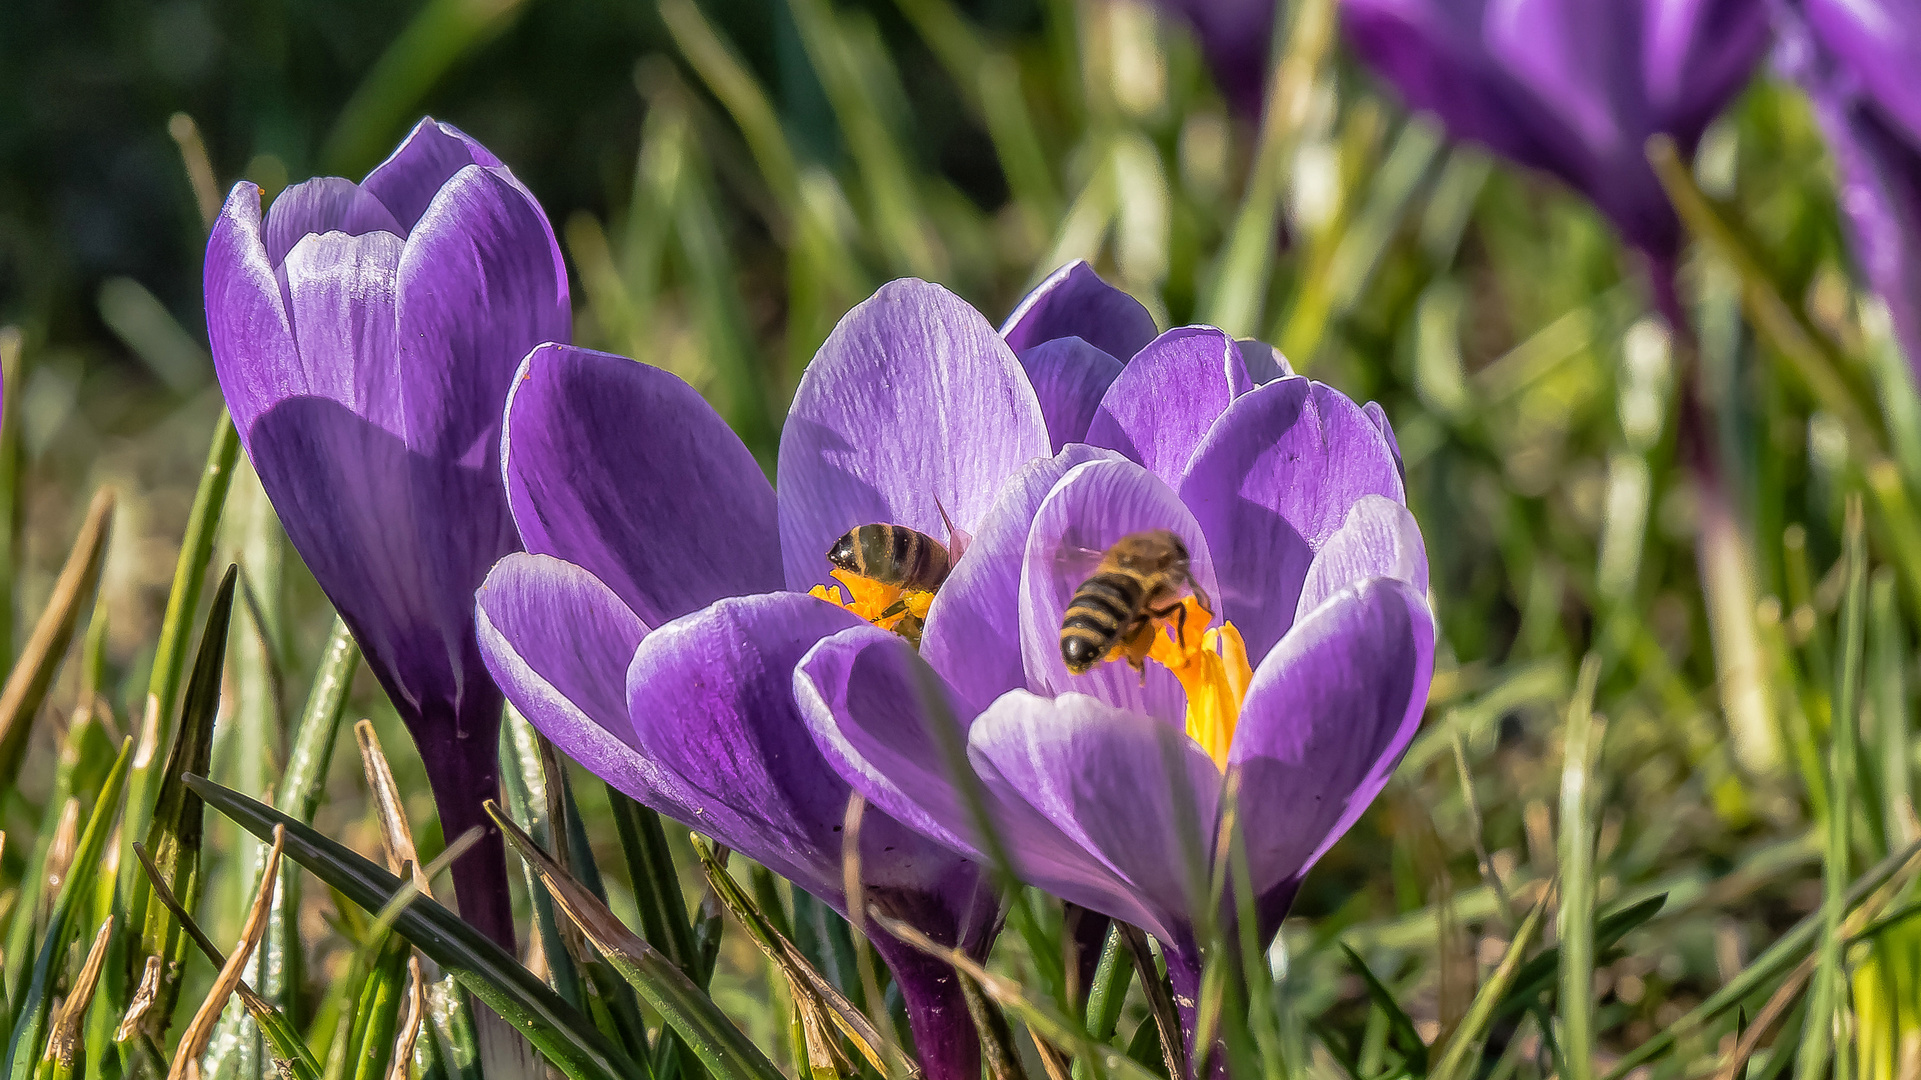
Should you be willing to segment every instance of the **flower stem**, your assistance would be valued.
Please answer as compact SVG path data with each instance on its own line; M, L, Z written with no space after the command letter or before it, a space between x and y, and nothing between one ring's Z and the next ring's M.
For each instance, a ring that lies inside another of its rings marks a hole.
M981 1073L981 1053L978 1033L969 1014L958 972L945 961L928 955L879 931L871 935L875 947L889 966L902 995L917 1054L928 1080L977 1080Z

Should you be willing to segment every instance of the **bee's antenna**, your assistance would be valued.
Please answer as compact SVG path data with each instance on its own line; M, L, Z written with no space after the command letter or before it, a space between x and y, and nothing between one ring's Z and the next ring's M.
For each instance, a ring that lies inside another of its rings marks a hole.
M933 498L947 531L949 542L951 542L957 531L949 515L939 498L936 494Z

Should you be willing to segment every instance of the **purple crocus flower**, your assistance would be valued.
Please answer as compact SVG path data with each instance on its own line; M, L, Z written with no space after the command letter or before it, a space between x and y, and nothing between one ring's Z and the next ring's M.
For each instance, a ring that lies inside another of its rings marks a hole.
M496 560L519 546L494 458L503 404L515 366L534 344L568 339L571 316L565 268L548 221L533 196L490 151L451 126L424 119L392 155L359 183L323 177L287 189L262 219L259 188L244 182L233 189L209 240L204 298L215 367L239 435L293 543L352 631L420 750L449 839L486 820L480 804L496 792L500 697L480 659L471 617L473 591ZM499 942L514 942L502 848L497 838L456 862L453 872L463 915Z
M1345 35L1364 61L1398 89L1411 107L1436 114L1454 136L1482 144L1513 161L1554 174L1586 196L1614 221L1625 239L1658 260L1671 260L1679 247L1680 227L1645 157L1645 142L1656 133L1669 134L1689 154L1710 122L1747 81L1768 42L1767 5L1744 0L1342 0Z
M815 748L793 692L798 661L823 638L894 617L864 579L835 572L849 599L829 590L828 549L852 526L901 524L948 542L947 521L963 535L981 527L1007 478L1051 452L1043 407L1014 352L978 312L940 287L910 279L889 284L842 319L802 378L782 434L776 492L744 445L690 387L668 372L620 357L555 345L534 350L522 366L507 406L501 454L511 508L528 551L500 561L476 597L481 646L508 699L567 754L633 797L755 859L845 914L842 826L852 790ZM908 921L936 939L984 956L996 928L996 900L978 864L870 809L859 833L864 904ZM873 941L901 985L918 1051L934 1080L976 1080L980 1047L952 970L876 930ZM1077 327L1051 316L1044 297L1028 308L1029 340L1045 341Z
M1236 111L1246 116L1257 116L1262 110L1274 24L1281 0L1160 0L1162 8L1181 14L1192 25L1221 93Z
M1921 365L1921 204L1921 94L1912 75L1921 60L1921 4L1899 0L1806 0L1799 13L1784 11L1784 60L1809 90L1819 121L1840 167L1840 203L1856 258L1872 286L1888 306L1899 341L1911 364Z
M1354 823L1383 785L1418 728L1435 650L1423 541L1407 509L1394 439L1380 410L1282 369L1257 375L1243 346L1213 327L1186 327L1166 332L1133 357L1094 403L1085 438L1027 466L1006 484L930 607L920 650L871 625L829 636L802 659L796 683L804 715L825 755L871 806L977 860L989 852L963 787L944 762L936 723L953 722L1001 844L1022 877L1070 901L1146 928L1164 942L1177 994L1191 1017L1201 960L1197 935L1226 792L1235 785L1262 940L1273 935L1305 871ZM1187 547L1193 579L1224 621L1189 601L1182 632L1156 630L1143 672L1113 661L1074 676L1061 659L1062 612L1090 569L1084 555L1151 528L1172 531ZM924 708L930 686L946 707Z

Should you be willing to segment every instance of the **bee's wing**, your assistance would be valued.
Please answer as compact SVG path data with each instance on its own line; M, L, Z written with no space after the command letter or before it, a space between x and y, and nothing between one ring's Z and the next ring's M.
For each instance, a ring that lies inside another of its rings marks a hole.
M1055 561L1061 572L1061 577L1077 582L1084 581L1093 575L1104 557L1104 551L1064 543L1056 550Z

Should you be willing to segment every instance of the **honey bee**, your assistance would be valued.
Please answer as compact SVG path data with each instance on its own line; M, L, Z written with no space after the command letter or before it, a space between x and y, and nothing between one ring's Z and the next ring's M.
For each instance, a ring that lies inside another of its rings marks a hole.
M948 547L930 536L905 526L881 523L859 525L837 539L826 555L831 564L850 573L911 592L933 592L942 584L953 566Z
M1130 533L1106 550L1094 572L1075 591L1063 615L1059 639L1062 658L1071 674L1082 675L1119 646L1136 646L1156 621L1181 613L1184 595L1191 592L1210 614L1214 606L1191 576L1189 551L1179 537L1170 530L1158 529ZM1138 671L1144 671L1143 662L1130 651L1129 662ZM1184 623L1176 629L1184 641Z

